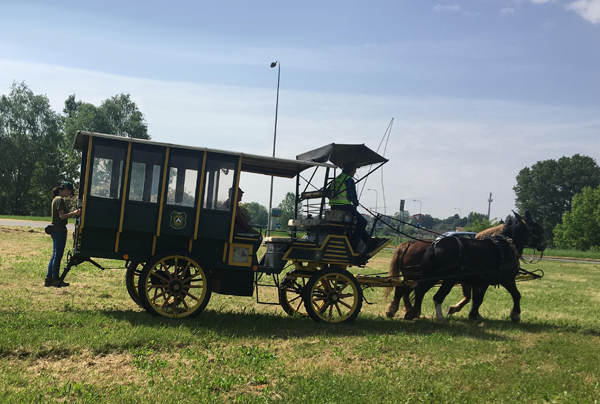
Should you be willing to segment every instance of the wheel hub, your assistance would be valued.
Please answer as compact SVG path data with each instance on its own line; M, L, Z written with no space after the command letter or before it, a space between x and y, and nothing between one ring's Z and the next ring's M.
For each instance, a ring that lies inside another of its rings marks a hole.
M339 299L339 294L336 292L332 292L328 295L328 299L329 303L330 303L334 304L339 302L340 298Z
M173 280L175 281L170 282L169 287L170 292L175 294L180 293L181 293L183 284L178 280Z

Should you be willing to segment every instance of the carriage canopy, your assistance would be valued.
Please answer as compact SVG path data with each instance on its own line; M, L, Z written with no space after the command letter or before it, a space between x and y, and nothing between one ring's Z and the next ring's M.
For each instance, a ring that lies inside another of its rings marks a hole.
M331 144L306 152L297 156L296 159L300 161L308 161L320 163L325 163L329 161L338 167L343 168L346 163L355 161L357 168L369 165L382 163L386 163L388 160L363 144L339 144L331 143Z

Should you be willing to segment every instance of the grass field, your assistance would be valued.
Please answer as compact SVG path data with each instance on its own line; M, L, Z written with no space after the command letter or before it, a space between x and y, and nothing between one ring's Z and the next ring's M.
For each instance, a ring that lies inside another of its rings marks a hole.
M542 280L519 283L522 298L522 323L513 325L508 319L512 302L506 290L490 288L481 311L486 320L478 323L467 321L467 312L455 314L445 325L435 321L430 291L424 304L424 317L412 322L386 318L382 289L367 290L362 313L352 324L338 326L315 323L308 319L288 317L278 305L258 305L255 298L214 295L207 308L197 319L169 321L149 316L130 299L125 289L122 262L101 260L105 272L85 263L70 272L68 288L43 288L43 280L51 250L51 239L40 229L0 227L0 402L24 402L134 403L139 402L341 403L468 402L599 403L600 394L600 264L550 261L542 261L528 268L543 269L546 275ZM352 272L369 273L386 272L392 252L381 252L369 267ZM276 303L275 289L260 289L260 299ZM460 300L458 287L446 300L445 306Z

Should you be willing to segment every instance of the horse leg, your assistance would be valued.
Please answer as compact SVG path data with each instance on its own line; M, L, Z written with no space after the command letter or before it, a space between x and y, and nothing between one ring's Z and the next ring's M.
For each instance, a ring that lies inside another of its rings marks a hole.
M398 286L394 288L394 297L392 301L393 302L390 302L386 311L386 316L389 318L393 318L399 309L399 305L400 299L403 295L404 293L402 289L404 289L402 287Z
M404 319L411 320L419 317L421 313L422 303L424 296L428 290L437 284L438 280L430 280L426 281L419 281L415 289L415 302L413 307L410 311L406 312Z
M511 279L507 281L502 283L502 286L506 288L506 289L511 295L513 299L513 308L510 315L512 322L520 322L520 312L521 314L520 303L521 295L517 288L515 279L511 277Z
M472 299L473 297L471 308L469 315L469 319L476 321L479 321L483 319L479 312L480 307L483 302L484 296L487 290L488 286L476 286L472 288Z
M412 289L407 287L403 289L403 292L402 297L404 304L405 312L407 312L413 309L413 305L411 301L410 296Z
M436 313L436 317L438 321L442 322L446 322L442 310L442 304L445 298L450 292L454 285L454 283L446 280L442 284L438 291L434 296L433 299Z
M447 315L451 315L460 311L461 311L464 306L468 304L471 300L472 289L471 287L466 285L462 285L463 294L463 298L460 302L455 305L449 307L447 313Z

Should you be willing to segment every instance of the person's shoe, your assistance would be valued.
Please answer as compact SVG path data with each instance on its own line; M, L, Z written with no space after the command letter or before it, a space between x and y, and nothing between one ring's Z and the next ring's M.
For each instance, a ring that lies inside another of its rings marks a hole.
M51 278L45 278L44 287L49 287L53 286L53 279Z
M64 280L57 278L58 279L53 279L52 284L52 286L57 287L65 287L71 285L68 283L64 282Z

